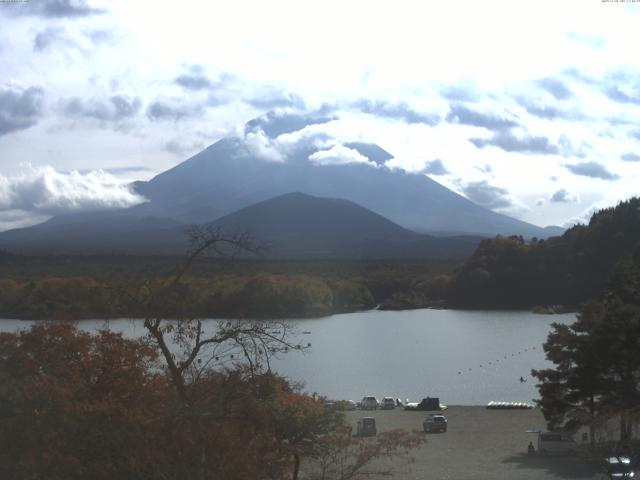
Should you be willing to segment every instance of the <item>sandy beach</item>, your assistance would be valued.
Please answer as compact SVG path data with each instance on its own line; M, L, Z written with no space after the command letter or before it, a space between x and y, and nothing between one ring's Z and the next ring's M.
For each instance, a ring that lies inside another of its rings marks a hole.
M488 410L481 406L451 406L444 412L448 420L448 429L447 433L426 435L427 443L413 452L414 461L408 464L404 461L398 461L390 465L383 463L378 466L390 466L393 473L392 478L405 479L450 479L454 480L519 479L525 480L544 479L600 479L601 474L597 467L578 455L563 457L526 454L529 441L536 443L536 435L525 432L531 429L546 429L541 410ZM398 428L422 431L422 423L429 413L406 411L398 408L394 410L358 411L347 412L347 420L355 427L358 419L367 415L376 418L378 432Z

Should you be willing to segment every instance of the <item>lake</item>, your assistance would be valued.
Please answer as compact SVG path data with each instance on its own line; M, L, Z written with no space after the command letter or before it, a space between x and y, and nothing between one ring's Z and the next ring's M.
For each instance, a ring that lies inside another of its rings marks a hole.
M330 398L359 400L366 395L398 397L417 401L426 396L439 397L442 403L453 405L477 405L495 401L530 401L538 396L534 380L530 375L531 368L544 368L550 365L545 359L542 347L552 322L573 323L576 314L540 315L519 311L468 311L419 309L403 311L369 311L335 315L323 318L295 320L298 330L311 332L300 336L300 342L313 344L308 353L292 351L271 363L275 370L293 380L305 382L305 390L325 395ZM111 329L124 332L129 338L145 334L141 321L120 319L108 322ZM11 331L28 326L31 322L12 320L0 320L0 331ZM83 329L90 330L103 327L104 321L87 320L78 323Z

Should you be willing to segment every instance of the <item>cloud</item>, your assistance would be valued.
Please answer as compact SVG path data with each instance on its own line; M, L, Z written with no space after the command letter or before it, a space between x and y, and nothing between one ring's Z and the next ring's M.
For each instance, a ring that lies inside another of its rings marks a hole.
M42 99L45 91L40 87L31 87L25 90L21 90L10 88L4 88L0 87L0 136L31 127L36 124L40 117L42 112Z
M374 167L378 166L376 163L372 162L365 156L358 152L357 150L338 144L327 150L322 150L314 153L307 158L314 164L325 166L334 165L365 164Z
M267 136L264 131L259 129L245 133L244 142L249 154L254 156L260 159L275 162L283 162L287 159L285 155L281 150L277 141Z
M636 139L640 141L640 130L635 130L630 132L629 133L629 134L631 137Z
M607 44L606 38L599 36L578 32L568 32L566 35L568 39L587 46L591 48L598 49L605 48Z
M198 141L194 142L186 142L178 138L165 142L164 149L167 151L175 155L182 157L193 153L200 150L204 147L203 143Z
M196 117L202 115L204 112L204 107L200 104L185 104L184 102L177 99L162 99L150 103L146 110L146 114L149 119L153 121L164 121L168 120L177 121L186 118Z
M64 107L65 114L72 117L82 117L89 118L104 122L109 122L118 123L136 116L141 107L141 100L137 97L131 97L120 94L114 95L105 100L83 100L77 97L72 98L65 102Z
M58 172L50 166L36 167L24 163L23 170L20 174L9 177L0 174L0 211L17 210L36 212L44 214L56 214L75 211L124 208L144 202L144 198L133 192L128 185L107 172L100 170L83 173L76 171L65 173Z
M296 94L287 92L272 88L268 88L263 91L243 100L246 103L256 108L269 110L279 108L284 108L288 107L301 110L305 109L305 103L302 97Z
M639 162L640 160L640 155L639 155L635 153L630 152L622 154L620 158L624 161L633 162Z
M199 90L208 89L212 88L212 83L210 79L205 75L201 73L195 74L183 74L179 76L175 79L175 83L185 89L190 90Z
M505 189L500 187L490 185L486 180L482 180L483 181L470 182L461 186L464 195L470 200L477 204L490 209L503 209L513 207L514 203L513 199L509 196L509 192Z
M560 154L559 148L550 142L548 138L540 136L527 136L520 138L509 132L498 132L488 139L478 138L472 138L468 140L478 148L484 148L488 146L494 146L508 152L516 152L530 154Z
M455 104L450 106L450 112L446 115L446 120L451 123L456 123L486 128L490 130L499 130L514 127L518 125L516 122L494 115L481 113L470 109L461 105Z
M608 200L600 200L595 202L580 214L573 217L566 221L562 226L568 228L580 224L588 225L593 214L603 209L612 207L617 204L619 200L612 198Z
M563 188L558 190L553 194L551 196L549 200L553 203L573 203L579 201L578 195L573 195L569 193L566 189Z
M440 159L436 159L431 161L427 162L424 168L421 172L430 175L435 175L437 176L442 175L446 175L450 173L446 168L443 163Z
M620 179L618 175L610 173L604 166L594 161L582 162L575 164L568 164L564 165L567 169L576 175L584 176L593 178L597 178L610 181Z
M362 112L380 117L401 120L411 124L416 124L420 123L432 126L436 126L440 119L436 114L426 114L415 111L403 103L393 104L385 101L362 99L351 104L352 107L357 109Z
M376 144L360 142L349 142L344 144L344 146L355 150L364 156L370 161L379 165L384 165L388 161L394 158L391 154Z
M23 15L37 16L45 18L71 18L84 17L104 13L105 11L101 9L90 7L85 0L33 0L24 2L16 2L13 6L12 13Z
M478 94L474 91L470 89L458 86L450 85L444 87L440 89L440 93L442 97L448 100L459 102L475 102L478 98Z
M72 47L76 47L77 45L68 35L66 31L63 27L59 27L51 26L35 35L33 49L39 52L47 49L56 43Z
M549 120L560 119L565 119L576 120L583 119L585 116L578 112L570 112L562 110L554 106L548 105L540 101L523 97L518 97L517 101L528 113L537 117Z
M245 128L245 133L253 131L261 130L270 138L275 138L281 135L295 132L303 129L308 126L327 123L335 119L331 116L311 114L281 113L271 111L246 123Z
M44 222L51 217L51 215L43 214L21 210L13 209L15 210L0 211L0 231L10 230L11 229L22 228Z
M537 85L551 94L555 99L560 100L565 100L573 97L573 94L565 84L560 80L548 77L541 79L536 82Z
M620 69L609 74L602 83L602 88L605 95L610 99L619 103L629 103L635 105L640 105L640 72L634 70L624 69Z
M89 38L94 45L98 45L104 43L111 42L114 38L113 34L107 30L93 30L85 34L87 38Z
M492 165L486 164L482 166L475 166L474 168L483 173L492 173L493 171Z
M621 103L630 103L636 105L640 105L640 92L635 89L626 88L619 86L611 86L605 89L606 96L612 100Z
M522 104L526 111L530 114L543 119L552 120L565 117L565 114L560 110L554 107L548 106L543 106L537 105L533 103L529 102Z

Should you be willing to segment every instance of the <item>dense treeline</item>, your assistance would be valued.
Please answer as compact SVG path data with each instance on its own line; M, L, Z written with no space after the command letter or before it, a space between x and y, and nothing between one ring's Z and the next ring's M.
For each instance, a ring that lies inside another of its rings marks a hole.
M640 244L640 198L633 198L612 208L604 209L594 214L588 225L578 225L568 230L564 235L547 239L526 241L521 237L500 237L482 242L472 256L458 269L449 282L446 295L448 306L467 308L531 308L537 305L562 305L572 308L587 300L600 297L617 260Z
M335 313L370 309L381 303L386 308L412 308L416 303L415 297L408 302L404 299L414 288L432 284L443 286L450 264L339 262L289 262L231 261L220 259L198 259L181 287L180 296L187 299L191 314L198 317L221 318L285 318L321 316ZM142 317L146 314L135 299L135 293L142 288L159 288L169 280L179 259L155 257L26 257L6 255L0 258L0 318L58 319ZM184 314L185 303L176 300L174 314Z

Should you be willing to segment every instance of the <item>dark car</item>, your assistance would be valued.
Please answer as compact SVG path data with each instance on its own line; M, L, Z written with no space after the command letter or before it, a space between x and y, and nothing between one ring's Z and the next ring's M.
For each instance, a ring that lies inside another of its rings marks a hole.
M635 474L632 463L629 457L623 456L615 456L606 458L605 462L604 469L609 479L631 479L635 478Z
M425 433L431 433L438 432L443 433L447 431L447 418L443 415L431 414L423 423L423 428Z
M438 397L430 398L432 397L427 397L422 399L422 401L418 403L409 403L405 406L405 410L433 411L439 411L442 409Z

